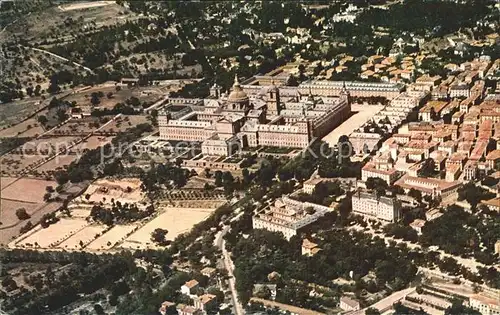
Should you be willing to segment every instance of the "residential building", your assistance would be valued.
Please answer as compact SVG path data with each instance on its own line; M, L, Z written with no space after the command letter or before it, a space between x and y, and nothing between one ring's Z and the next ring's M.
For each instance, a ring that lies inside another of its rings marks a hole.
M429 210L425 213L426 221L431 221L436 219L442 216L444 214L442 213L441 213L439 209L432 209L430 210Z
M378 219L383 221L394 222L398 221L401 217L401 202L397 198L382 196L378 197L374 194L363 191L359 191L352 196L352 211L357 214L360 214L369 218Z
M414 229L417 233L419 235L423 234L422 233L422 229L427 221L420 219L415 219L414 221L410 223L410 227Z
M210 267L206 267L201 270L201 274L208 277L208 278L212 278L217 272L218 271L214 268Z
M169 307L175 307L176 304L172 302L168 301L164 301L161 305L158 311L159 311L160 314L165 315L166 315L166 312Z
M210 308L216 305L216 296L212 294L204 294L200 296L198 296L193 298L194 303L194 307L202 311L205 311Z
M193 295L194 290L196 290L199 286L199 282L193 279L189 281L188 281L182 286L181 287L181 293L187 295Z
M321 250L318 246L317 244L312 242L307 239L304 239L302 243L301 249L302 255L311 256L315 255L315 254Z
M456 181L450 182L443 180L432 178L426 178L416 177L405 175L394 183L402 188L408 192L411 188L415 189L419 191L424 195L428 195L434 197L439 196L443 199L453 194L455 194L462 185L460 182Z
M399 172L393 168L381 168L380 166L376 166L374 163L368 162L362 169L362 181L366 181L369 177L379 178L385 181L389 186L393 184L397 179L399 175Z
M178 315L203 315L204 313L204 312L192 306L184 305L179 305L177 309Z
M500 197L497 197L495 198L483 201L480 203L482 204L489 208L492 211L500 212Z
M360 307L360 303L354 299L350 297L346 296L342 296L340 299L340 303L339 306L342 310L347 311L357 311L361 309Z

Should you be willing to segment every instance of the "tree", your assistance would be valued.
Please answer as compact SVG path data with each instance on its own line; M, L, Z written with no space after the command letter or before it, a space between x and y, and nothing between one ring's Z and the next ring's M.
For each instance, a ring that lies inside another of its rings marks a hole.
M159 244L160 245L166 245L166 240L165 238L169 230L158 228L151 233L151 240Z
M27 212L25 208L20 208L16 210L16 215L19 220L26 220L30 218L30 216Z
M422 162L421 167L418 172L418 176L421 177L432 177L436 174L435 169L436 167L435 162L432 158L428 158Z
M463 305L462 301L458 300L455 300L450 307L445 310L445 315L460 315L464 314L473 315L479 315L482 313L474 309Z
M413 198L419 202L423 201L422 200L422 193L420 191L413 188L411 188L408 194L409 196Z
M37 120L40 124L45 125L48 121L47 117L44 115L40 115Z
M365 311L365 314L368 315L379 315L381 314L380 311L379 311L376 309L371 307L369 308Z

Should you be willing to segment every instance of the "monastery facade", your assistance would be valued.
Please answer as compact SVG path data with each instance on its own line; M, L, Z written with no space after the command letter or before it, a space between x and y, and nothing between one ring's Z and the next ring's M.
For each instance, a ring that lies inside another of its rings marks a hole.
M348 118L351 112L350 95L344 85L338 97L314 97L311 92L303 95L297 88L293 94L286 90L284 97L280 92L281 88L274 85L260 88L259 92L249 97L240 84L236 76L230 95L222 95L220 86L214 85L210 91L210 97L202 100L169 99L167 105L160 110L158 118L160 138L167 140L195 142L201 143L203 153L209 155L231 155L239 148L263 146L302 148L307 147L312 140L323 137Z

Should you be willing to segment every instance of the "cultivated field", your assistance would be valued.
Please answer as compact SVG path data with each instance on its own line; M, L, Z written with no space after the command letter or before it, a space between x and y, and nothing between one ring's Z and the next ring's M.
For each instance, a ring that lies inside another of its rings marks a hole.
M30 208L34 204L21 202L17 203L9 203L13 201L1 199L2 205L0 220L3 224L0 228L0 244L6 244L19 235L21 227L30 222L34 225L41 219L44 214L56 211L61 205L61 203L55 202L37 204L35 209ZM20 222L15 214L16 206L22 204L31 217L28 219ZM4 209L4 205L11 208Z
M18 179L19 178L13 177L1 177L0 180L0 186L2 189L9 185Z
M1 165L2 163L2 175L13 175L15 176L21 174L19 173L29 168L34 166L38 163L45 158L45 156L39 155L32 155L10 154L5 154L0 160Z
M100 98L100 103L96 106L101 109L106 108L111 109L118 103L124 103L132 97L138 98L142 104L144 102L154 102L167 94L169 90L165 87L133 87L129 88L125 86L118 91L114 85L98 85L70 95L64 99L70 102L75 101L80 106L88 106L92 105L91 100L91 96L93 92L101 92L105 95ZM111 98L108 98L107 95L110 91L113 94Z
M7 104L0 104L0 129L7 128L19 123L21 120L25 119L34 113L38 110L43 107L43 104L40 97L36 97L11 102ZM34 126L37 121L34 120L27 123L23 123L21 127L17 130L15 135L17 135L17 132L21 132L25 130L28 125ZM1 132L0 135L5 136L3 132ZM8 129L2 130L4 131Z
M2 185L0 205L0 221L2 224L0 227L0 244L5 244L19 234L19 229L29 221L35 224L44 214L52 212L59 208L61 204L56 202L47 203L42 199L46 191L45 186L51 186L55 187L56 183L51 181L23 178L2 177L1 182ZM27 220L21 221L16 217L16 209L24 208L31 217Z
M351 106L352 108L352 112L356 112L354 114L339 126L333 130L327 135L321 139L331 145L337 144L340 136L345 135L350 135L354 130L358 128L366 122L377 113L385 106L381 105L359 105L355 104Z
M78 158L78 155L74 154L61 154L47 162L36 168L36 171L41 173L54 171L58 169L63 169L69 165L70 163Z
M168 230L166 237L167 240L173 240L179 235L188 231L196 224L204 220L212 213L214 209L201 209L179 208L166 208L155 218L130 235L120 246L121 248L136 249L156 248L156 245L151 242L151 234L155 229L160 228Z
M80 10L85 9L99 7L115 4L115 1L97 1L93 2L85 2L59 6L58 8L62 11Z
M131 223L131 225L118 225L113 227L103 235L92 242L86 246L86 249L91 250L108 250L110 249L122 241L139 226Z
M82 248L91 242L106 229L104 225L97 224L93 225L87 226L70 237L58 245L59 248L68 249L77 249Z
M74 135L79 136L83 136L87 135L91 132L96 130L102 125L107 122L110 118L106 119L102 118L101 119L93 117L85 117L81 119L72 119L60 126L52 130L45 135L55 136Z
M0 208L1 213L0 220L3 226L9 226L14 224L18 222L19 220L15 214L16 210L21 208L25 209L27 213L31 215L33 213L39 208L43 207L43 204L33 203L29 203L21 201L15 200L3 199L2 197L1 201Z
M90 223L83 219L71 219L63 218L55 224L50 225L49 227L44 229L39 226L33 230L27 233L28 236L17 242L15 242L15 246L26 247L37 245L42 248L50 248L56 246L85 227Z
M115 133L125 131L139 124L147 122L146 116L140 115L129 115L127 116L123 115L110 122L98 130L99 133Z
M2 187L1 193L2 199L8 199L34 203L44 203L43 198L46 191L46 187L49 186L56 187L57 185L56 181L52 181L37 179L25 178L21 178L16 181L5 187Z
M6 127L0 131L0 137L34 137L40 135L45 131L40 125L33 117L22 122L10 127Z

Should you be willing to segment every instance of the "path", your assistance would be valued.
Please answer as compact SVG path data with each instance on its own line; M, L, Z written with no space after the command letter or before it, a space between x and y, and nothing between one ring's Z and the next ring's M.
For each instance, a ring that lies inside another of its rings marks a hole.
M69 62L76 66L80 67L84 69L92 74L95 74L95 72L91 69L87 67L86 67L81 64L71 61L70 60L66 58L56 54L49 51L37 48L32 47L22 46L25 48L30 49L47 54L64 61L67 62Z

